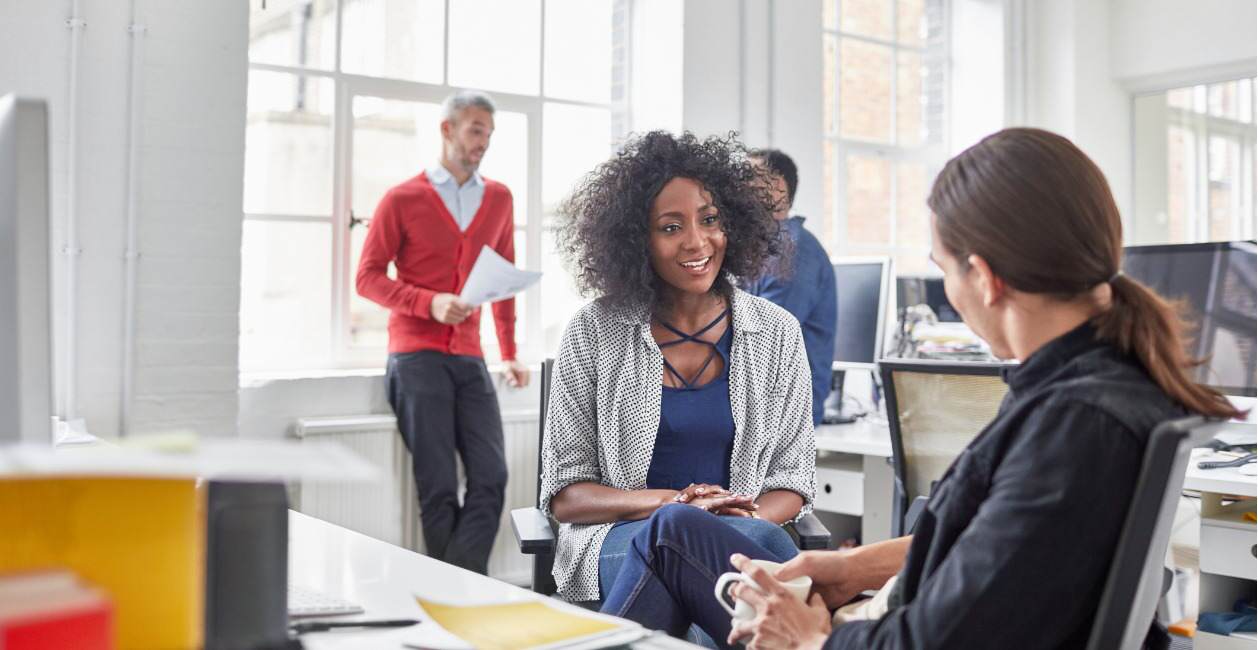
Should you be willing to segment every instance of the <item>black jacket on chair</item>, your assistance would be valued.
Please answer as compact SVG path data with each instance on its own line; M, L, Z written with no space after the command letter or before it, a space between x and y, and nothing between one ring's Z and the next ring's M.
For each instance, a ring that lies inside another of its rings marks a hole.
M996 417L958 457L936 486L919 520L892 601L900 603L879 620L854 622L839 627L830 635L826 648L968 648L1084 648L1137 479L1150 432L1161 422L1184 414L1184 410L1162 392L1139 363L1096 339L1095 329L1086 324L1043 346L1021 365L1003 372L1010 390Z

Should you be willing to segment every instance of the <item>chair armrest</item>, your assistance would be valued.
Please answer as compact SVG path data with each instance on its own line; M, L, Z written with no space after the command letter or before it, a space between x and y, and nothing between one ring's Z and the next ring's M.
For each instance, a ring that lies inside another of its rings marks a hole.
M555 535L548 518L536 507L514 509L510 512L513 531L521 554L548 554L553 553L555 545Z
M912 534L918 519L928 503L928 497L920 496L915 498L909 506L904 518L903 528L903 532L906 536Z
M815 514L810 512L791 524L790 525L796 535L798 545L801 550L819 550L828 548L831 538L830 532Z

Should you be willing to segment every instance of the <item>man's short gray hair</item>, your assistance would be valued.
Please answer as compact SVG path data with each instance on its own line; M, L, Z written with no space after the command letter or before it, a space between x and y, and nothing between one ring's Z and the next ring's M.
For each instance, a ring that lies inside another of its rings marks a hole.
M443 119L454 123L463 109L474 106L482 109L493 115L496 109L493 101L489 95L481 91L469 90L461 90L450 95L443 101Z

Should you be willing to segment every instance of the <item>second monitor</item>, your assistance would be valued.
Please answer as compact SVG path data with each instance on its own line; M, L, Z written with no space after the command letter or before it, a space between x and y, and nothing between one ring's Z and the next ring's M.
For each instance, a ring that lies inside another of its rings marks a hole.
M834 264L837 298L837 317L833 364L834 370L831 393L826 403L824 421L828 423L851 422L855 415L844 408L843 395L845 370L874 370L878 359L882 356L887 309L891 286L891 261L889 257L852 257L836 259Z

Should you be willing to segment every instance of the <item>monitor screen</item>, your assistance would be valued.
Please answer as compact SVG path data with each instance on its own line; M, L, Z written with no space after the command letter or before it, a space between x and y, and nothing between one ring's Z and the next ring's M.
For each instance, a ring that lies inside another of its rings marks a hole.
M944 287L944 281L942 277L908 276L897 277L896 283L897 291L897 309L901 310L913 306L923 304L927 305L941 322L963 322L959 315L949 302Z
M1254 242L1217 242L1213 243L1130 247L1125 249L1123 269L1125 273L1145 284L1166 298L1180 302L1191 325L1189 354L1206 362L1195 369L1198 381L1232 395L1255 396L1256 353L1255 332L1258 322L1256 315L1256 259Z
M853 364L873 364L880 353L881 335L879 317L885 305L882 295L886 261L856 262L843 262L834 265L838 311L834 353L834 362Z
M49 202L48 114L45 102L5 95L0 97L0 443L24 441L48 444L51 440L52 392L52 357L50 295L51 260Z

